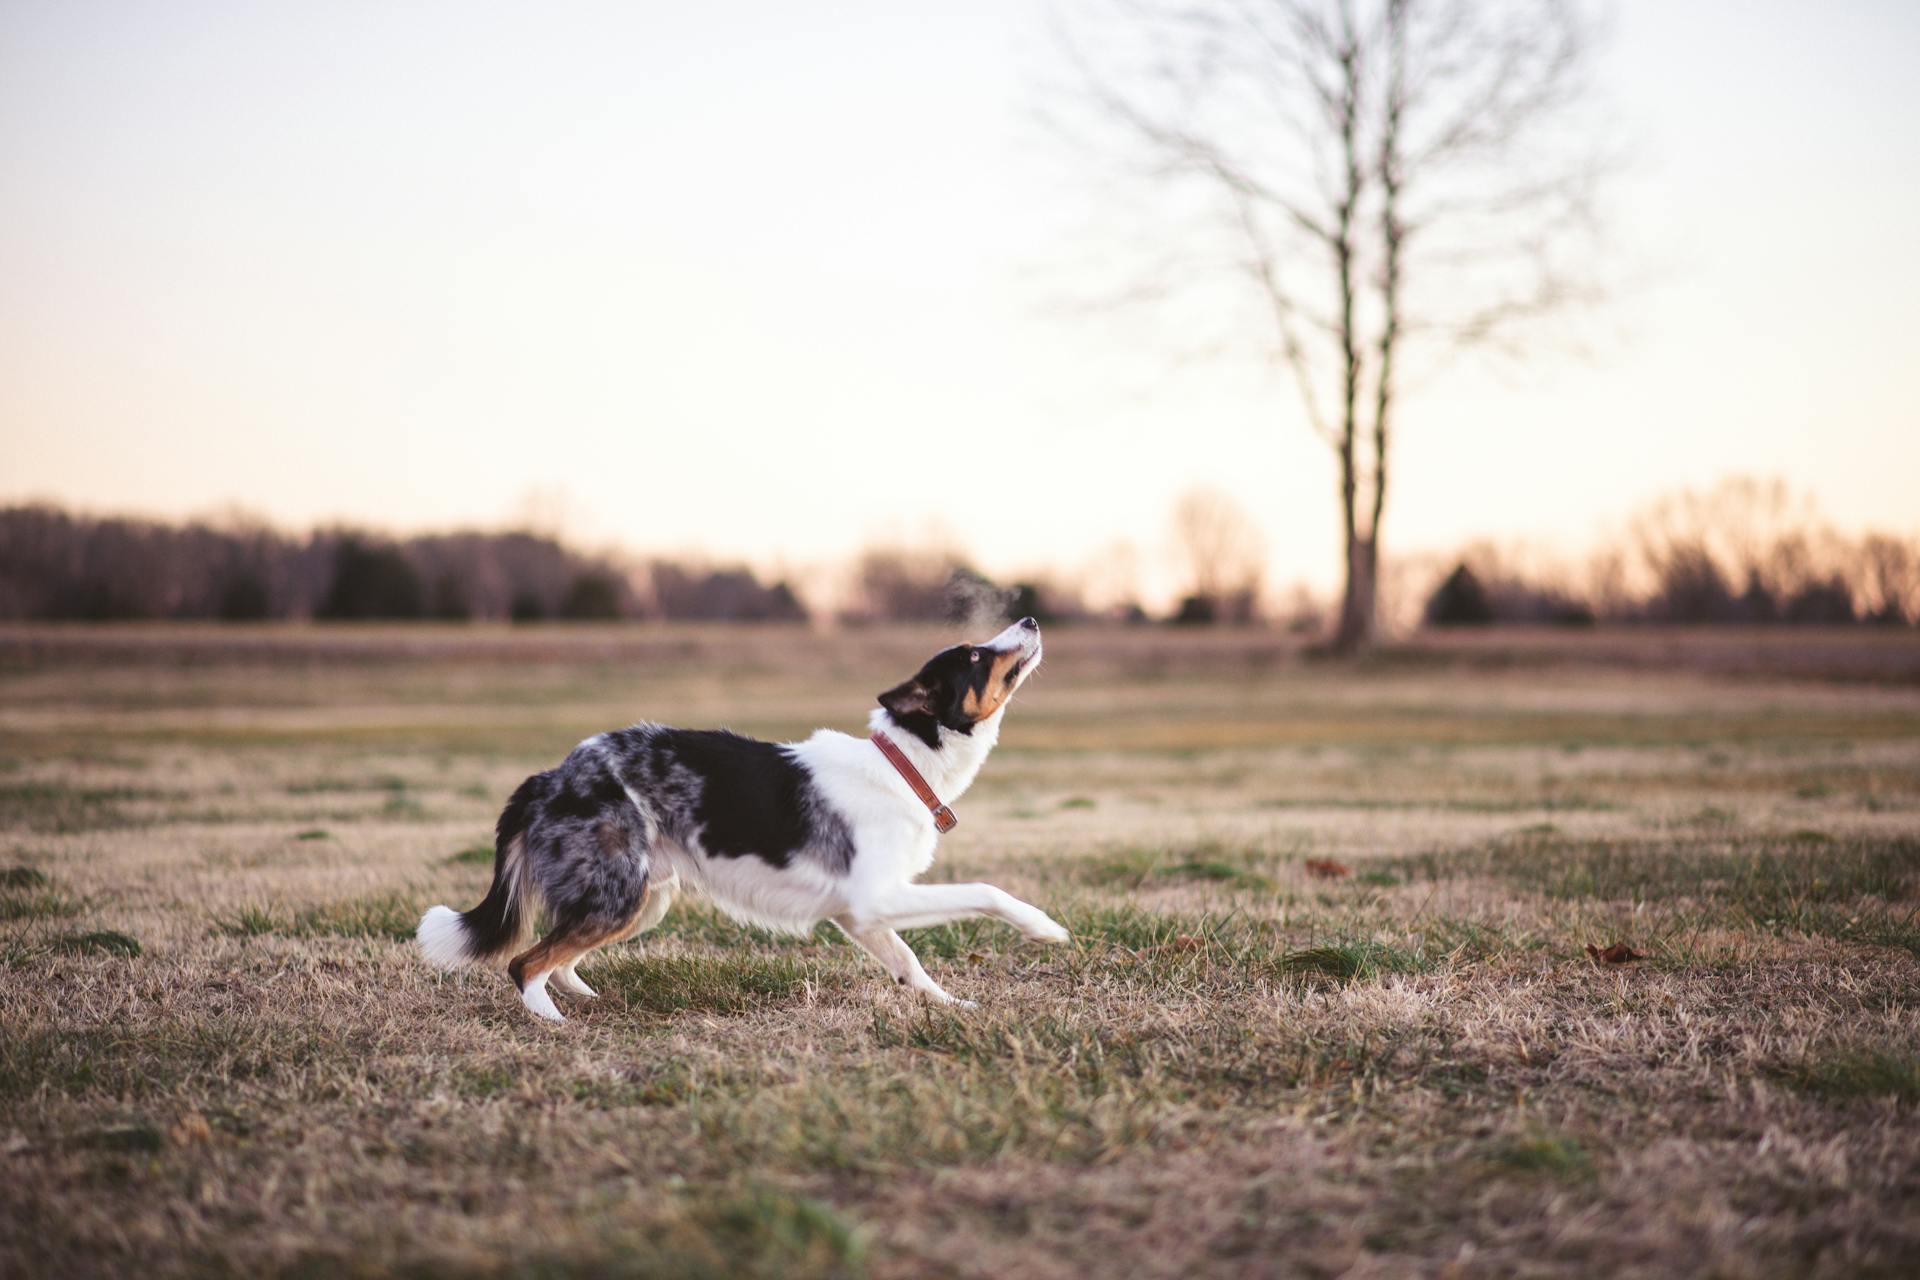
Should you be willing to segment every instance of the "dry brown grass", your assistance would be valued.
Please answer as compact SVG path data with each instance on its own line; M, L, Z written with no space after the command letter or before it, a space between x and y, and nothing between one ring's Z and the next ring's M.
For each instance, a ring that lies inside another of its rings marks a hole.
M0 1274L931 1276L1912 1274L1920 1250L1920 688L1626 669L1609 637L1601 666L1399 655L1362 670L1316 665L1270 637L1060 631L934 874L993 879L1065 920L1076 942L1046 951L982 923L913 934L936 977L983 1007L963 1014L920 1006L834 938L775 939L694 908L587 966L603 997L559 1029L533 1023L499 975L429 973L405 941L424 904L477 899L488 870L472 856L511 785L589 732L641 716L780 734L858 723L871 697L931 645L931 634L701 631L214 631L0 632ZM1583 948L1621 938L1649 959L1602 969ZM1307 858L1344 862L1350 878L1310 877ZM1910 663L1876 636L1866 665Z

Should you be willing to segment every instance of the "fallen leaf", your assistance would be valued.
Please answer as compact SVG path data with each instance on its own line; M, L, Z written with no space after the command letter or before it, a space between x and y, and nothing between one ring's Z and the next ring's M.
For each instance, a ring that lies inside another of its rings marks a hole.
M978 951L970 951L965 959L970 966L979 966L985 963L988 958L985 953Z
M1618 965L1646 958L1644 954L1636 951L1624 942L1616 942L1603 949L1590 943L1586 947L1588 954L1595 962Z
M1168 942L1163 949L1175 951L1192 951L1200 949L1205 945L1204 940L1194 935L1177 935Z
M1305 861L1304 866L1309 875L1317 878L1332 879L1342 878L1351 875L1351 869L1342 863L1329 859L1309 859Z

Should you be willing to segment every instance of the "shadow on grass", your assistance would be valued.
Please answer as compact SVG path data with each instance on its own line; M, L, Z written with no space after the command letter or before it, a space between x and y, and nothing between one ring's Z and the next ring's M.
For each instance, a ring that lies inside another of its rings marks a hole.
M689 1010L735 1015L800 999L808 989L837 988L846 980L842 973L793 956L739 951L714 955L626 954L589 964L585 975L604 996L617 999L630 1009L665 1016Z

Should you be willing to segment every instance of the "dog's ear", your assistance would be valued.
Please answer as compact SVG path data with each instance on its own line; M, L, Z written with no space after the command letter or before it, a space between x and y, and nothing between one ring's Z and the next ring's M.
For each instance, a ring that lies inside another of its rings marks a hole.
M924 715L933 714L935 709L933 690L917 676L878 695L878 701L888 712L897 717L919 714Z

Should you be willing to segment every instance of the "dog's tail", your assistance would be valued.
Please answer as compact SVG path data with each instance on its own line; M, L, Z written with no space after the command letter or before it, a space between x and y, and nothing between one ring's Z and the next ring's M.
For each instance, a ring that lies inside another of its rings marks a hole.
M416 939L427 960L438 968L452 968L472 961L495 962L521 946L532 935L533 915L529 898L534 888L526 866L526 831L529 810L540 789L545 775L536 775L521 783L497 821L493 880L487 896L474 908L463 913L441 904L428 909L417 928Z

